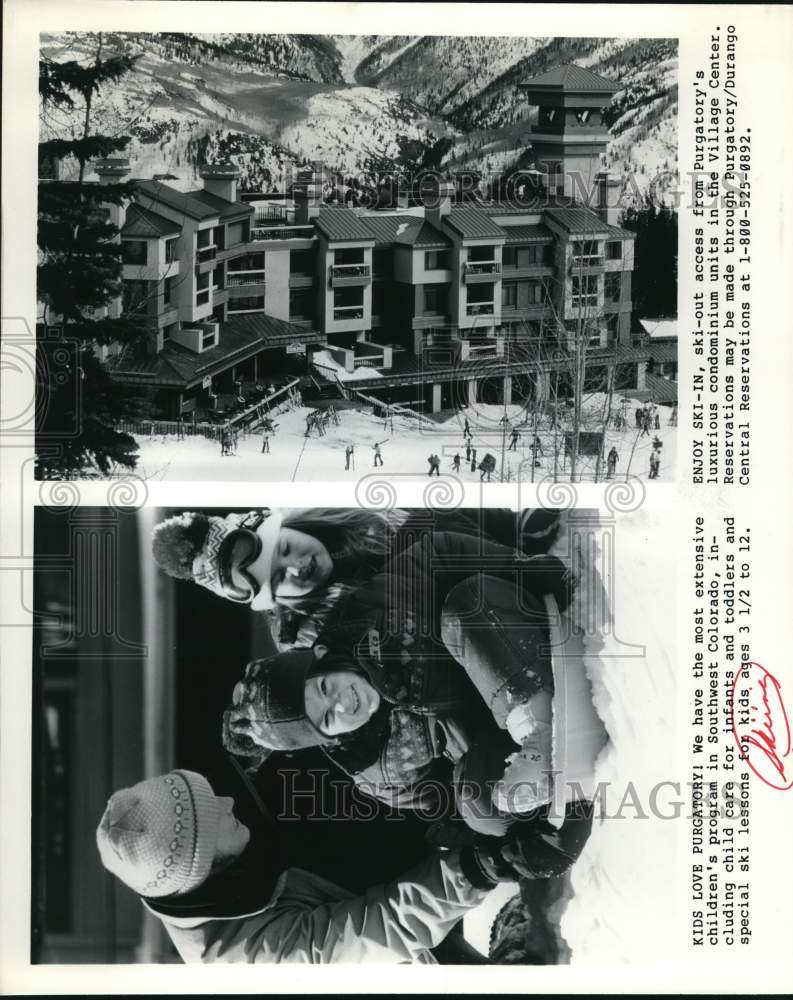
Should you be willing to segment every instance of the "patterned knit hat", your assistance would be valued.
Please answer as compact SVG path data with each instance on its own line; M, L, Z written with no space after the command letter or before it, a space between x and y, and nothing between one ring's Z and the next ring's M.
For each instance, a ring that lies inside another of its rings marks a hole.
M177 770L142 782L117 792L110 798L96 833L97 845L104 866L138 894L147 897L159 897L184 894L200 886L208 876L214 859L220 816L219 803L207 780L200 774L185 770Z
M313 649L299 649L281 653L266 659L252 661L246 668L244 679L235 686L232 705L224 715L224 740L229 748L230 736L240 736L250 740L257 746L270 750L291 751L335 742L316 728L305 713L305 684L316 662Z
M234 533L243 528L248 528L257 533L261 542L261 550L255 562L249 568L260 581L260 589L251 603L254 610L268 610L275 604L270 583L270 570L273 554L282 522L282 516L265 509L260 512L251 512L245 515L231 514L224 518L210 516L208 531L200 552L196 555L192 565L193 580L221 597L228 597L227 580L222 557L224 545ZM253 526L253 519L258 523L258 527Z

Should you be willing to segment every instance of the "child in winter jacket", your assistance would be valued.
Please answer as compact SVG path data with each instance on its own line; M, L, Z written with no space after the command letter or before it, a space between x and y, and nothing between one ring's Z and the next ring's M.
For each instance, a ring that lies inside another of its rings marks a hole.
M221 517L189 511L158 524L152 537L155 560L171 576L192 580L226 598L272 614L274 637L279 648L312 645L332 610L339 602L382 570L387 561L424 536L438 530L488 538L528 555L548 551L558 529L559 510L530 509L517 512L501 509L462 509L453 511L393 510L385 514L359 509L263 510Z
M301 652L249 665L245 680L235 687L234 703L225 716L224 740L231 751L256 755L257 748L291 750L317 745L370 794L394 806L418 809L437 816L448 810L450 787L463 819L477 833L501 836L509 832L518 814L533 813L550 803L551 735L553 680L549 656L546 608L540 595L552 592L563 607L568 600L570 580L560 561L546 556L518 562L508 549L447 532L407 551L340 608L337 621L326 628L313 652ZM506 758L520 751L523 761L520 802L503 782Z

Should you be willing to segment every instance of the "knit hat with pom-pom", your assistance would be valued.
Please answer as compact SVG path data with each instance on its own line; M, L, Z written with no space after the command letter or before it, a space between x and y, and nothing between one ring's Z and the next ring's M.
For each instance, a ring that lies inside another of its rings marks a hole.
M221 807L206 778L192 771L178 770L143 781L129 788L118 791L110 798L96 833L97 846L104 866L139 895L153 898L184 894L200 886L209 875L215 855Z
M157 563L168 575L180 579L193 580L193 563L196 557L201 551L213 520L222 520L197 512L185 512L158 523L154 529L152 537L152 552Z

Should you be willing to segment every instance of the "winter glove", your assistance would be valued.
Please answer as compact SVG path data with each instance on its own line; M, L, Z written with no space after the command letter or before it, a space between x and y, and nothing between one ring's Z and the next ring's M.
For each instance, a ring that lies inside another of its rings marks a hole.
M580 801L567 805L565 820L558 830L545 819L537 819L527 823L518 822L511 828L501 848L501 857L521 877L536 879L563 875L570 869L580 855L590 835L594 811L592 803Z
M492 889L500 882L515 881L520 874L502 855L503 841L499 838L479 836L475 845L462 848L460 852L460 865L467 879L475 888Z
M542 555L529 558L520 565L524 576L524 585L527 591L536 595L549 594L553 596L561 613L567 608L571 600L578 581L574 572L570 569L556 556Z

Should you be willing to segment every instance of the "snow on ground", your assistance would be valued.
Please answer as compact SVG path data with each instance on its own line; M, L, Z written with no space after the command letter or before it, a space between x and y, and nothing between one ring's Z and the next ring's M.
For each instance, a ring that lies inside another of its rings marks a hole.
M326 350L315 352L313 359L313 365L329 372L332 376L336 376L342 381L354 381L364 379L370 379L374 377L381 377L379 372L375 369L363 366L356 368L351 372L335 360L331 352Z
M636 819L637 811L631 804L616 818L629 781L649 818L650 789L673 778L675 711L674 652L669 639L674 633L675 594L657 581L675 579L673 548L659 544L664 528L659 514L640 509L623 514L577 515L574 531L564 526L551 551L579 571L576 599L565 618L578 626L564 645L574 655L582 649L584 667L591 683L595 710L608 732L609 742L597 757L593 782L606 784L604 816L595 819L591 837L571 873L573 896L562 915L561 933L571 952L571 963L637 962L657 960L657 943L667 931L668 908L652 903L666 898L668 873L674 869L674 840L664 819ZM487 954L492 922L504 903L519 890L507 883L464 919L465 938ZM582 545L572 539L585 532L597 545ZM556 654L553 668L558 669L564 659ZM568 760L582 756L568 747Z
M219 468L220 444L201 437L178 440L175 436L139 437L140 458L136 474L146 479L176 481L226 480L233 481L345 481L374 471L372 444L382 442L383 474L428 476L428 457L432 451L440 456L442 476L456 475L462 482L480 482L480 472L466 465L462 422L467 413L479 462L487 452L497 459L493 482L501 481L501 450L504 439L499 422L505 413L502 406L478 404L437 424L395 416L392 427L373 415L368 407L339 411L340 425L330 427L325 437L304 437L308 408L299 408L277 416L278 428L270 443L271 453L261 455L261 436L256 432L240 435L236 456L222 458L222 473ZM661 430L639 438L631 417L636 404L628 403L629 427L623 431L606 431L606 453L614 444L620 456L617 468L618 479L628 473L647 479L653 438L656 433L663 443L660 480L674 480L676 471L676 432L668 423L670 409L659 407ZM504 481L532 481L531 454L532 428L519 426L524 416L520 405L507 406L507 417L522 433L516 450L504 452ZM569 476L569 461L565 461L562 437L557 435L558 458L554 459L554 434L546 427L537 429L543 451L533 475L536 482L556 472L560 480ZM585 479L594 479L595 463L591 456L581 456L579 471ZM355 444L355 469L345 473L344 451L347 444ZM452 464L455 453L461 456L461 472L453 473ZM589 402L599 412L597 396Z

